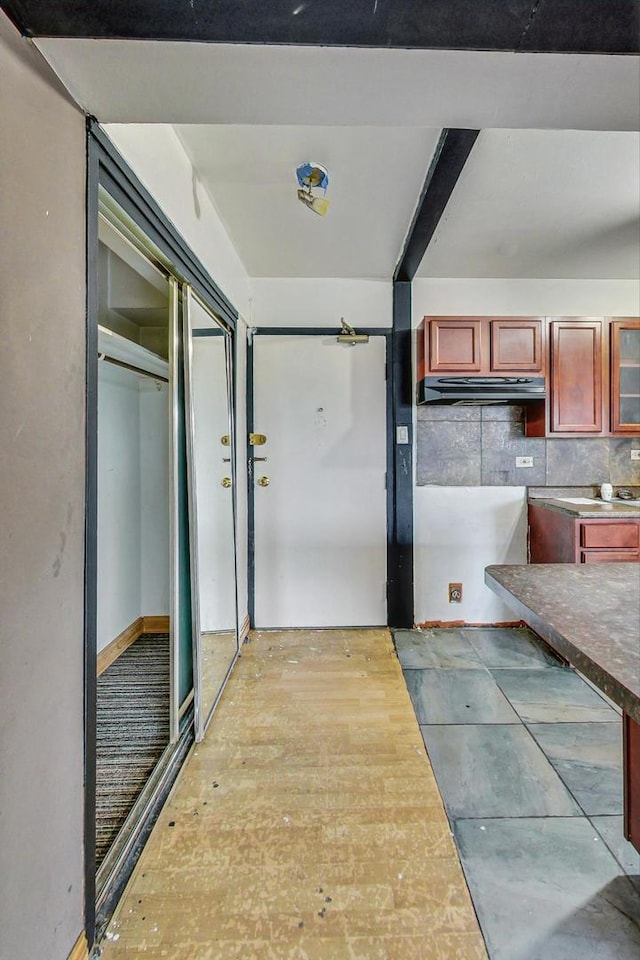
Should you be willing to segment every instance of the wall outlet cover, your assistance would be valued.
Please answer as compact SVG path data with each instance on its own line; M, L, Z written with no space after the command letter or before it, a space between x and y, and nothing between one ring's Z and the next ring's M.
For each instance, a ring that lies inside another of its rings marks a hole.
M640 449L631 449L630 454L630 459L633 461L640 461Z
M462 602L462 583L449 583L448 588L448 597L449 603L458 603Z
M515 463L517 468L529 468L533 467L534 463L534 458L532 457L521 456L515 458Z

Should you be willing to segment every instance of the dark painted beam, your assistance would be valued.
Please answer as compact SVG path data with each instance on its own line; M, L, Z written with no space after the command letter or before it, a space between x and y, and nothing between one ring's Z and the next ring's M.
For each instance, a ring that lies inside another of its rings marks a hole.
M440 135L394 277L393 290L393 322L391 376L391 417L392 471L388 485L388 514L392 518L387 555L388 577L387 597L388 607L388 625L394 627L412 627L414 623L413 466L413 423L414 377L412 365L412 281L479 133L475 130L445 129ZM407 443L398 443L398 427L406 428Z
M25 36L119 38L196 41L227 43L286 44L425 49L492 50L542 52L637 53L640 49L639 0L427 0L296 0L142 0L1 0L1 5Z
M390 373L391 416L389 426L392 470L388 475L388 487L387 491L389 524L387 558L387 605L389 626L411 628L414 623L413 505L413 411L412 342L411 282L395 282L393 288L393 325ZM406 428L407 443L398 443L398 427Z
M479 130L451 129L444 129L441 134L426 177L415 214L406 239L404 248L394 275L394 281L409 282L413 279L479 133Z

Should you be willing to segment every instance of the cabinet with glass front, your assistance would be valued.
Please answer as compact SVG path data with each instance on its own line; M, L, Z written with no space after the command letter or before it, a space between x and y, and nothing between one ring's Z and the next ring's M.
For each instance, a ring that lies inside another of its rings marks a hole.
M611 320L611 432L624 434L640 433L640 319L636 318Z

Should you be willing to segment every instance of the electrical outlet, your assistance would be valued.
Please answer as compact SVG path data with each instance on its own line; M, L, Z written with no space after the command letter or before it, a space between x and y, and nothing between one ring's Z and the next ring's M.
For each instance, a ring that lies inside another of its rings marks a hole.
M640 461L640 449L631 449L630 454L630 459L633 461Z
M448 595L449 603L458 603L462 602L462 583L449 583L448 588Z
M527 457L524 456L520 457L515 457L515 464L517 468L529 468L533 467L534 463L533 457Z

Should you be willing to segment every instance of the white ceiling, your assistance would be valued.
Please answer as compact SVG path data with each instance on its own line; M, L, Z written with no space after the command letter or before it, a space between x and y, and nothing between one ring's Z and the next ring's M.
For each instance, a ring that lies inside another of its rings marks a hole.
M478 277L632 279L640 276L640 135L632 133L570 131L490 130L481 132L418 270L419 277Z
M420 269L418 276L610 278L638 277L640 271L638 134L640 123L640 61L638 57L229 45L108 40L39 39L37 44L77 101L102 122L173 123L197 173L209 193L250 275L391 278L442 126L482 129ZM306 210L296 201L295 165L311 158L329 167L331 209L323 219Z
M258 277L275 276L389 278L401 252L402 246L440 131L413 127L231 126L180 126L175 128L250 275ZM317 161L328 168L330 210L323 219L308 210L297 200L295 168L305 160Z
M214 44L149 41L38 38L35 42L77 101L102 122L145 122L239 124L368 125L491 128L497 127L637 130L640 125L640 59L632 56L616 56L425 50L389 50L353 48Z

